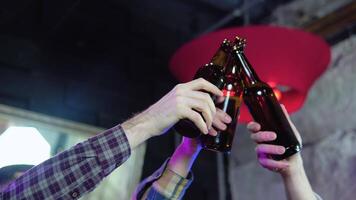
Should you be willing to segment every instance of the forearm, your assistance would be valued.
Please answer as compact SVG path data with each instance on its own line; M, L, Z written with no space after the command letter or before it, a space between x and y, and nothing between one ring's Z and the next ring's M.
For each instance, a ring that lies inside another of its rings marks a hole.
M303 162L300 155L295 155L296 157L295 161L282 175L287 196L289 200L316 200L316 198L311 186L307 177L304 169Z
M155 118L151 116L150 112L150 108L135 116L121 124L122 127L125 132L131 148L132 150L147 140L154 135L157 135L158 129L157 131L153 121Z
M187 177L188 174L194 162L200 151L199 149L195 149L193 150L188 147L187 147L182 144L180 144L175 151L172 156L168 164L168 168L177 174L183 177Z
M193 176L190 172L186 177L183 177L177 173L168 168L168 163L172 160L170 158L157 170L150 176L146 178L140 183L136 189L132 198L134 200L141 200L145 199L154 200L160 200L164 199L175 200L182 199L184 195L186 190L188 189L190 185L193 180ZM185 165L184 169L188 171L193 163Z
M188 145L184 145L184 141L183 143L179 145L173 154L167 165L166 169L163 173L161 177L153 183L153 188L149 189L148 196L156 196L157 193L165 199L174 200L180 199L184 196L185 190L189 187L191 180L192 182L192 177L189 173L194 162L200 150L199 146L198 148L192 147Z

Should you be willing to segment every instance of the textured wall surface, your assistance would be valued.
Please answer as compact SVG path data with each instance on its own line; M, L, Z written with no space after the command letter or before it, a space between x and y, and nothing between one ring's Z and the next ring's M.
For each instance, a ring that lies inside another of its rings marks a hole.
M322 17L334 10L341 7L347 3L353 1L351 0L296 0L281 6L280 6L272 13L271 20L275 23L279 25L285 26L300 27L315 19Z
M347 200L354 199L353 195L356 191L356 152L354 148L356 145L356 97L356 36L339 43L332 48L332 62L329 68L316 82L310 90L308 97L303 107L299 112L294 114L292 118L303 138L304 148L302 153L306 170L314 190L318 193L326 200ZM254 151L254 146L250 140L245 128L241 126L235 141L230 168L230 179L234 199L243 200L253 200L264 199L279 200L286 199L282 183L279 175L268 171L258 165Z

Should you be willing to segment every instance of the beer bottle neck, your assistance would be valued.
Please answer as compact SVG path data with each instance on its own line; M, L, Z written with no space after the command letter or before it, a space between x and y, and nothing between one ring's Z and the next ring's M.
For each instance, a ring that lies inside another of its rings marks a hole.
M241 72L242 73L241 76L243 82L246 86L255 84L261 81L249 62L243 52L235 52L235 56L237 60L238 63L242 69Z
M226 64L228 60L228 54L220 48L213 57L210 62L211 64L216 65L223 68Z
M225 68L226 65L229 61L230 53L227 48L228 47L221 46L215 54L210 61L211 64L216 65L222 68Z
M225 68L226 64L229 62L229 58L231 53L231 48L230 43L226 38L220 46L218 50L214 55L210 61L211 64L219 66L223 68Z
M225 68L225 76L233 76L237 77L238 73L238 67L233 61L233 59L230 59Z

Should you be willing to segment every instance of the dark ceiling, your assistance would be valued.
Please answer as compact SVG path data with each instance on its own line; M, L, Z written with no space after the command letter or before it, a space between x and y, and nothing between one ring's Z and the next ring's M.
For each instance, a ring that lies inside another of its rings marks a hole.
M44 0L14 0L0 2L0 54L1 80L0 103L12 105L35 111L104 127L111 126L121 119L125 119L132 113L143 109L167 92L176 82L167 69L167 64L170 56L180 45L205 31L236 8L242 8L242 0L206 0L192 1L184 0L166 1L162 0L151 1L147 0L133 1L107 0L103 1L57 0L48 1ZM258 2L250 11L252 22L258 23L273 10L276 5L283 2L274 0L266 1L254 1ZM242 25L242 18L238 17L228 22L224 26Z
M41 113L103 127L110 127L124 120L136 112L142 110L157 100L172 88L177 82L168 71L168 61L174 50L187 41L210 29L213 25L236 9L242 9L243 0L139 0L106 0L102 1L86 0L16 0L4 1L0 1L0 103L18 107ZM199 160L196 166L196 180L186 199L217 199L216 188L208 183L215 182L215 168L214 154L205 153ZM144 176L159 166L174 148L174 136L170 134L149 141L145 164ZM277 0L253 1L245 1L253 4L248 13L250 23L263 23L276 6L287 1ZM235 17L222 26L243 26L244 17Z

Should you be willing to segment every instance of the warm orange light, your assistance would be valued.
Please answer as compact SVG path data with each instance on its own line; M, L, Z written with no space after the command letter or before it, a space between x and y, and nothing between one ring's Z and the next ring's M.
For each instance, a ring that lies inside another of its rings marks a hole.
M273 88L273 91L278 101L280 101L282 97L282 93L279 89L275 88Z
M278 89L277 84L278 83L272 82L268 82L267 84L272 88L275 95L278 101L280 101L282 97L282 92Z

